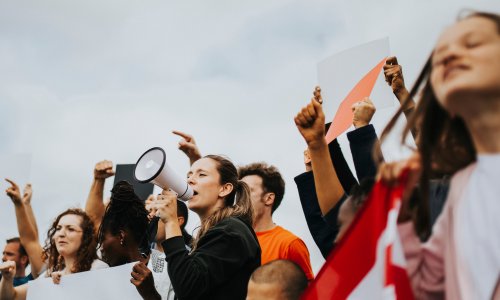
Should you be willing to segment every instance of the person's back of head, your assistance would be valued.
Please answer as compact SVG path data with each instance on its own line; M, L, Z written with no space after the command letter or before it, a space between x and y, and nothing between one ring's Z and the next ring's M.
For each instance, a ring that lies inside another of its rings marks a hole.
M247 176L255 175L262 179L262 188L264 193L273 193L275 196L272 208L272 214L278 208L281 203L284 196L285 190L285 182L282 176L277 168L264 162L258 162L239 167L238 171L238 175L240 180Z
M275 260L261 266L254 271L251 276L249 281L248 288L247 300L256 299L279 299L294 300L299 299L304 290L307 289L308 281L303 271L298 265L291 261L287 260Z
M177 201L177 216L183 218L183 221L181 225L180 224L182 234L184 241L184 243L190 247L191 247L192 241L192 237L185 229L186 223L187 225L189 215L187 206L184 201L178 200Z

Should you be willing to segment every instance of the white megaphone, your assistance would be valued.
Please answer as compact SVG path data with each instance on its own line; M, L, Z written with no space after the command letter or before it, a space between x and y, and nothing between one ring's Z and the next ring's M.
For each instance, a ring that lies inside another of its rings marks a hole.
M178 194L178 198L184 201L189 200L193 195L193 189L188 185L187 181L182 179L182 177L178 176L166 162L166 155L164 150L159 147L155 147L146 151L138 160L135 166L134 176L137 181L141 183L148 183L150 182L163 189L169 189L169 188Z

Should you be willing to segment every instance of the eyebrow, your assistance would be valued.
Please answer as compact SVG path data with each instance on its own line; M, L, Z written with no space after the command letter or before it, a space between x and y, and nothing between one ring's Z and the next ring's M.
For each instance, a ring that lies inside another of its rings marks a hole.
M444 44L446 45L442 45L435 49L433 55L439 54L440 53L449 47L449 44ZM467 39L471 36L476 36L474 35L478 34L471 31L469 31L464 35L460 37L460 41L463 41Z
M207 170L200 168L198 169L197 169L193 171L189 171L187 174L187 176L188 176L194 173L204 172L208 172Z

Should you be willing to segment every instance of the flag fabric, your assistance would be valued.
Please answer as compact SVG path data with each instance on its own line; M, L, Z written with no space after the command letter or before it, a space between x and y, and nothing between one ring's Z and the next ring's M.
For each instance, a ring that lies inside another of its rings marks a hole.
M397 229L397 219L403 192L407 180L408 172L404 172L400 179L399 185L390 187L379 181L375 184L364 205L360 210L347 232L329 256L315 279L304 293L301 299L414 299L406 269L406 265L402 248Z

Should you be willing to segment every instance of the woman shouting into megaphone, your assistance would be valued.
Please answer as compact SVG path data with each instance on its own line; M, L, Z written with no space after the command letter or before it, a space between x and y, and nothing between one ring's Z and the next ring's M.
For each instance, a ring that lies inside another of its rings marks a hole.
M188 183L194 191L194 196L188 202L189 209L197 213L201 220L201 226L193 243L191 253L186 249L177 217L177 195L171 191L163 191L154 204L156 214L165 225L166 240L162 244L166 256L168 271L176 296L180 299L245 299L248 280L253 271L260 265L261 250L252 227L252 208L250 200L249 187L243 182L238 180L237 170L233 163L224 157L209 154L193 163L188 174Z

